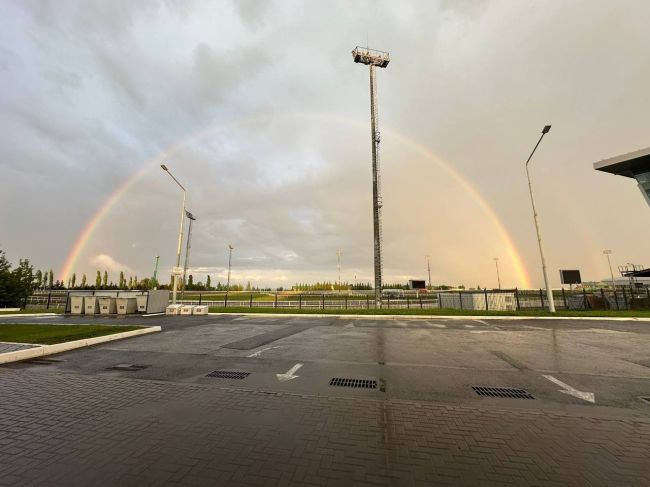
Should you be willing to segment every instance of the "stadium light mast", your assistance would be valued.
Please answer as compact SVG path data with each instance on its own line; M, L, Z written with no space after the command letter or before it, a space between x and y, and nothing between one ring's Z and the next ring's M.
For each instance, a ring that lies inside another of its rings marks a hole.
M357 46L352 52L354 62L369 65L370 86L371 130L372 164L373 192L373 218L374 240L374 262L375 284L375 306L380 308L382 304L382 244L381 211L382 206L379 164L379 152L380 134L378 128L378 114L376 102L376 90L375 67L386 68L390 60L390 53Z
M425 257L427 261L427 266L429 285L429 290L433 289L432 288L431 283L430 261L430 255L425 255Z
M186 244L185 258L183 271L183 275L181 296L181 300L185 299L184 298L184 293L186 286L186 279L187 271L189 263L189 258L191 246L191 242L192 224L196 219L190 211L186 209L185 212L186 217L189 219L188 234Z
M533 211L534 219L542 265L543 275L548 301L548 306L549 312L554 313L555 311L555 306L551 287L550 287L547 274L546 261L543 246L540 226L537 212L534 201L532 187L529 172L529 164L532 157L543 138L551 129L551 125L546 125L543 129L540 137L538 141L525 164L532 207Z

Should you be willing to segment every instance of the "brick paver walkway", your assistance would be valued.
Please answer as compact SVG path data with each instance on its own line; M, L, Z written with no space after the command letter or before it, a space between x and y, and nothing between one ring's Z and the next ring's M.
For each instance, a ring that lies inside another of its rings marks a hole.
M5 353L26 349L33 348L37 347L39 345L26 344L14 343L0 342L0 354Z
M404 401L340 398L305 395L273 394L212 386L0 368L0 484L5 485L266 485L559 485L650 485L650 421L601 419L526 411L488 410Z

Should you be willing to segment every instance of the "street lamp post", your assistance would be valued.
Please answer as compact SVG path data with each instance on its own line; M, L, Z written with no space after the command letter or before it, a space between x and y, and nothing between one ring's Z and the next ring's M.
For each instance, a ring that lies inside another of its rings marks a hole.
M225 299L226 307L227 305L230 283L231 271L231 266L232 252L235 248L233 246L229 244L229 258L228 267L227 286Z
M540 225L537 212L534 201L531 181L529 171L529 164L532 157L543 138L551 129L551 125L546 125L543 129L540 137L538 141L525 164L532 207L540 254L541 258L544 281L548 300L548 306L549 312L554 313L555 311L555 306L551 287L550 287L547 274L546 261L544 252Z
M184 298L184 293L186 286L186 276L189 263L189 258L191 246L192 223L196 220L193 214L189 211L185 209L185 215L189 220L187 241L186 242L186 248L184 265L182 283L181 300L185 299Z
M173 283L173 287L172 304L176 304L176 300L178 279L178 275L177 271L180 265L183 231L185 209L186 195L186 190L183 186L172 174L165 164L161 164L161 168L176 182L183 192L183 197L180 215L180 222L179 235L177 249L176 265L174 270Z
M612 253L612 251L610 250L603 250L603 254L605 254L607 256L608 264L610 272L612 287L616 288L615 287L615 283L612 268L611 263L610 256Z
M338 290L340 293L341 289L341 250L337 248L337 259L338 279Z
M499 268L498 264L499 258L497 257L493 258L493 259L495 262L497 276L498 282L498 289L501 289L500 276L499 272Z
M157 279L157 275L159 260L160 256L156 256L155 265L152 282L152 285L154 286L154 290L158 288Z
M432 288L431 286L431 282L430 263L430 257L431 256L427 255L425 257L427 261L428 278L429 286L429 290L433 289Z

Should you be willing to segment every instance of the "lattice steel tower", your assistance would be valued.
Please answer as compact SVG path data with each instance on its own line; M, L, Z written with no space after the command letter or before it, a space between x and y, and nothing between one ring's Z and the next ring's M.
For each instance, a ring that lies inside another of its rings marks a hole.
M390 60L389 53L357 46L352 52L354 62L369 65L370 81L371 128L372 162L373 192L373 217L374 239L374 261L375 283L375 301L377 307L381 307L382 301L382 237L381 210L382 206L379 159L379 153L380 133L378 129L378 112L376 102L376 90L375 67L386 68Z

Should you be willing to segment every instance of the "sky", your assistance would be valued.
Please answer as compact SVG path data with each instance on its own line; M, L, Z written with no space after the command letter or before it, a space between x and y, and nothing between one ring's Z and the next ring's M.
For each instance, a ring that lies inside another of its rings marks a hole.
M649 265L650 210L633 180L594 171L593 162L649 146L650 98L650 2L643 0L591 0L291 1L6 0L0 4L0 244L12 262L28 257L37 269L53 269L58 279L106 270L115 282L120 271L143 278L152 275L156 256L160 256L160 274L167 277L175 264L182 191L160 167L163 162L187 189L187 206L197 218L193 228L190 270L196 280L226 281L229 243L233 246L233 282L266 287L338 279L337 249L341 249L341 279L348 282L373 280L372 191L368 67L353 62L351 52L357 44L390 52L390 65L377 71L383 211L384 283L428 278L426 256L430 256L431 282L495 288L497 256L502 287L541 287L543 280L524 165L545 124L553 124L530 165L552 286L559 286L559 269L580 269L584 280L601 280L610 275L603 249L611 249L613 266L629 263Z

